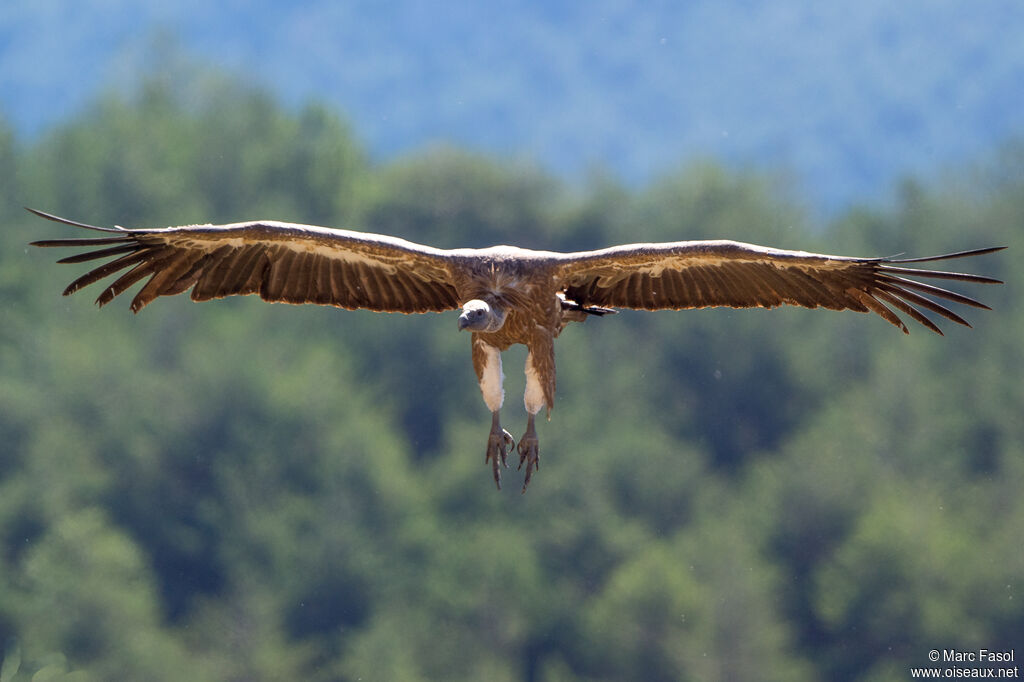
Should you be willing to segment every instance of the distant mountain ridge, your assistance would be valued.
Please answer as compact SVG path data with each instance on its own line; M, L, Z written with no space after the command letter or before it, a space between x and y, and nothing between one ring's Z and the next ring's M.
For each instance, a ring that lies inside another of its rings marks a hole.
M266 0L241 5L184 0L176 4L122 0L87 2L14 0L0 9L0 112L20 133L32 135L74 115L101 87L120 87L162 66L152 55L153 35L172 34L190 57L253 79L290 103L319 98L344 112L375 155L386 158L439 140L535 161L564 176L579 177L592 167L607 168L629 182L643 182L698 155L791 172L814 204L827 208L884 192L901 174L922 173L983 153L1007 137L1024 133L1024 6L1019 0L831 3L631 2L623 0L469 3L434 5L411 0L295 3Z

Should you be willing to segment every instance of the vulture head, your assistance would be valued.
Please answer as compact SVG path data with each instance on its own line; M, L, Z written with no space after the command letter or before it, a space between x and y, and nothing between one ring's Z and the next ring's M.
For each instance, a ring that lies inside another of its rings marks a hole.
M458 320L458 327L459 331L467 329L474 332L495 332L501 329L505 321L506 313L481 299L472 299L463 305L461 314Z

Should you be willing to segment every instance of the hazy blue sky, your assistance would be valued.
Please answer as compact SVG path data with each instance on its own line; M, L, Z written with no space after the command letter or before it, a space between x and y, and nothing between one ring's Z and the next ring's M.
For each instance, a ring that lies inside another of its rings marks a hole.
M536 161L567 177L578 177L594 166L609 168L630 182L642 182L699 156L791 172L812 202L831 207L882 194L904 173L928 174L964 159L977 158L1024 128L1024 2L1017 0L862 0L858 2L652 2L621 0L522 2L316 2L182 0L176 3L121 0L6 0L0 7L0 111L21 133L34 134L77 113L101 87L125 87L143 74L164 68L151 47L160 31L174 36L190 59L240 74L277 92L289 104L320 98L350 117L358 136L382 159L441 140Z

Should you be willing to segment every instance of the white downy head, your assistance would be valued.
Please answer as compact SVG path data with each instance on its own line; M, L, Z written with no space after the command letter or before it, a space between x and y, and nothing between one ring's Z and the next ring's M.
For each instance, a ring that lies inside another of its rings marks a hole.
M472 299L463 305L463 311L458 320L458 330L468 330L476 332L495 332L501 329L505 321L506 316L505 312L495 308L485 301L480 299Z

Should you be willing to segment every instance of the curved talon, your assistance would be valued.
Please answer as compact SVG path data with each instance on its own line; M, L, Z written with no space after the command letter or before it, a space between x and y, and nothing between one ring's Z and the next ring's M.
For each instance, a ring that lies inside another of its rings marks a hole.
M491 462L493 476L498 490L502 489L500 466L508 467L507 457L508 451L516 446L514 439L508 431L501 428L497 413L494 413L491 430L488 439L485 462Z
M504 440L506 447L501 450L501 462L505 469L509 467L506 456L508 452L516 448L516 442L508 431L503 429Z
M490 462L494 456L499 457L502 465L506 468L510 466L507 461L507 454L516 447L516 442L507 430L501 429L500 439L493 431L489 436L487 451L485 455L485 463Z
M539 469L539 442L534 428L533 419L533 415L530 415L526 432L518 443L517 448L520 458L518 469L522 469L524 462L526 465L526 469L522 493L525 493L534 472Z

